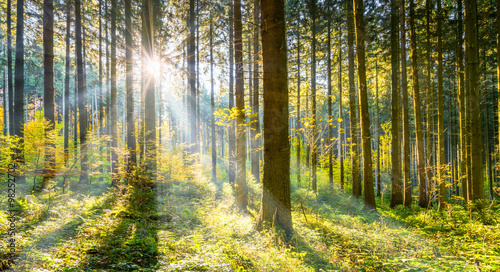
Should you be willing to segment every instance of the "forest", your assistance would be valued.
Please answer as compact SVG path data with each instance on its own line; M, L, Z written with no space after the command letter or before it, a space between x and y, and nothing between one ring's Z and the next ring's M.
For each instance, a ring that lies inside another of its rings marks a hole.
M500 0L214 0L1 0L0 9L0 271L500 271Z

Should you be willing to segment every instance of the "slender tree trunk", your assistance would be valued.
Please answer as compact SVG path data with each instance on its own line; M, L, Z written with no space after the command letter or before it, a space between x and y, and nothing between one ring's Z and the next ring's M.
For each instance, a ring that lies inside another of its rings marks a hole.
M376 84L375 82L376 88L376 132L377 136L376 140L377 150L377 159L376 174L377 172L376 178L377 182L376 187L377 193L377 197L381 197L381 175L380 170L381 172L380 165L380 133L379 102L379 98L378 77L378 59L376 59L375 62L375 66L376 74L375 78Z
M437 0L437 25L438 43L437 47L438 55L438 76L438 143L438 175L439 189L439 209L441 210L446 208L447 204L446 196L445 163L445 154L444 131L444 99L443 82L442 47L442 15L441 0Z
M112 161L112 185L117 186L119 181L118 172L118 155L116 151L118 144L118 138L117 117L118 119L117 110L117 76L116 41L116 16L117 4L116 0L111 0L111 102L110 106L111 110L111 129L112 143L111 147Z
M419 189L419 206L423 208L427 207L427 195L425 173L424 141L422 132L421 109L421 103L419 85L418 60L418 55L416 42L415 19L415 11L414 0L410 0L410 28L412 70L412 78L414 98L415 123L416 131L417 166Z
M353 1L349 0L346 0L348 35L348 53L349 93L350 122L351 142L351 153L352 175L352 194L357 197L361 196L361 179L359 167L359 160L357 132L358 128L356 111L357 103L354 78L354 73L355 69L354 64L355 59L354 50L354 35L355 31L354 27L353 8Z
M211 91L210 95L211 107L211 134L212 148L211 152L212 158L212 181L216 181L216 172L217 167L216 162L217 153L216 148L215 120L214 113L215 109L214 86L213 59L213 21L212 14L210 11L210 32L209 36L210 42L210 75Z
M312 188L315 193L317 192L317 176L316 172L317 158L317 146L319 142L317 133L316 94L316 0L310 0L310 11L312 19L311 30L312 34L311 41L311 83L312 113L312 133L310 141L311 149L311 156L312 178Z
M235 55L236 71L235 94L235 98L237 114L236 119L237 122L236 127L236 151L237 159L236 186L237 196L236 201L238 209L243 212L246 212L248 201L248 196L246 180L246 148L244 102L244 87L243 76L242 27L241 4L241 0L233 0L234 12L234 23Z
M302 171L301 173L301 135L300 131L301 107L300 109L301 103L301 70L300 55L301 49L300 36L300 10L297 19L297 65L297 102L296 133L297 143L296 152L297 182L297 186L299 190L300 188Z
M156 113L155 90L154 76L151 71L143 75L145 94L145 105L144 103L145 120L144 124L145 130L145 142L146 168L147 174L151 177L151 181L155 180L156 162L157 157L156 150ZM154 54L153 47L154 43L153 36L153 14L151 0L143 0L142 27L143 27L142 31L143 63L151 63L154 59ZM194 132L193 127L190 129ZM190 141L194 141L192 137ZM192 45L191 48L195 48Z
M49 123L45 129L45 139L46 143L45 148L45 163L44 176L41 188L43 189L47 187L49 180L54 178L55 172L55 144L50 135L54 128L55 124L55 104L54 100L55 96L54 89L54 54L53 50L54 44L53 34L54 22L54 8L52 0L44 0L43 7L43 34L44 68L44 119Z
M333 134L333 126L332 103L332 91L331 56L331 22L330 17L328 17L327 26L327 68L327 73L328 79L327 77L328 96L327 100L328 106L328 146L329 144L328 153L328 160L329 158L328 166L329 172L328 170L329 181L330 187L333 188L333 140L332 142Z
M81 7L80 0L75 0L75 14L76 22L75 26L76 42L77 69L78 85L78 104L79 116L80 136L81 158L80 160L81 164L80 183L88 183L88 176L87 153L86 149L87 129L87 112L86 108L87 100L86 87L84 83L83 59L82 36L82 22L80 9Z
M391 56L392 78L392 99L391 112L392 134L392 175L391 180L392 184L391 191L391 200L390 207L392 208L399 204L403 204L403 182L401 170L401 146L399 134L400 122L400 108L399 85L399 78L398 74L399 70L399 48L398 43L399 39L398 26L398 4L396 0L391 0Z
M404 173L403 171L404 189L404 204L407 208L411 206L411 190L410 161L410 141L409 120L408 97L407 85L406 52L406 40L405 17L405 0L400 0L400 30L401 36L400 40L401 46L401 82L403 114L403 165Z
M9 120L9 133L11 136L15 135L14 123L14 91L13 87L12 54L12 48L11 41L12 37L11 30L12 26L11 25L11 12L12 8L11 4L11 0L7 0L7 78L8 100L8 106L9 114L8 112Z
M338 133L339 157L339 161L340 167L339 171L340 181L340 187L342 192L344 189L344 153L343 134L343 130L342 126L344 122L343 123L342 94L342 37L342 28L339 22L338 28L339 32L338 41L339 45L338 60L338 74L339 106L339 114Z
M103 74L102 53L102 0L99 0L99 65L99 73L99 77L98 81L99 87L99 96L98 94L99 100L99 133L103 133L103 128L104 106L104 100L102 87L103 83Z
M268 28L264 26L262 33L264 92L264 130L264 158L263 189L261 207L257 222L258 227L263 229L265 223L285 231L285 235L290 238L293 231L291 212L290 187L290 148L288 134L288 120L289 116L288 105L287 66L285 27L284 0L262 0L262 22L275 22L276 26Z
M234 42L234 16L233 18L234 8L232 4L230 6L230 10L229 21L230 19L229 28L229 42L230 40L229 49L229 99L228 106L231 111L234 106ZM229 169L228 177L230 185L235 183L236 169L236 150L235 141L236 143L235 134L235 120L230 120L229 132L228 143L228 153L229 161L228 159Z
M375 209L376 205L374 193L373 180L372 163L371 140L370 121L369 116L366 77L365 52L365 29L363 12L364 14L363 0L354 0L354 8L357 52L358 74L359 100L361 107L361 127L362 141L363 163L364 189L364 193L365 209Z
M64 153L65 163L67 163L69 156L69 135L70 113L70 105L69 101L70 89L69 85L70 83L70 28L71 22L70 18L71 14L71 2L66 2L66 38L65 43L66 41L65 62L65 73L64 106L65 104L64 111Z
M15 74L15 83L14 106L14 134L20 138L19 147L16 151L16 160L19 162L24 163L24 132L25 116L24 105L25 101L24 94L24 0L17 0L17 15L16 38Z
M476 1L470 0L465 0L465 20L466 24L465 31L466 75L466 79L468 90L468 107L471 113L470 117L471 123L470 131L471 147L471 168L472 192L472 201L476 204L478 209L482 209L484 205L484 182L483 177L481 125L481 105L480 107L481 96L480 89L478 85L479 79L479 60L477 36L477 5Z
M254 0L254 16L253 21L254 25L253 36L254 51L253 60L253 99L252 106L253 118L251 140L252 138L252 174L258 184L260 181L260 152L261 142L259 134L260 134L259 101L259 64L260 58L259 54L260 48L259 34L260 26L260 0Z
M188 66L188 101L188 110L187 108L189 128L190 138L189 143L191 147L191 154L199 153L199 147L197 144L197 140L196 113L196 81L195 60L196 62L195 53L195 10L194 12L195 4L195 0L189 0L189 18L188 25L189 29L188 46L188 54L187 58Z
M434 178L432 169L433 165L433 154L432 149L433 143L432 128L433 124L432 117L432 102L431 73L432 66L431 59L430 23L431 17L431 0L426 0L426 44L427 66L426 68L427 72L426 89L427 105L426 109L427 129L427 139L426 143L427 157L427 176L428 186L427 190L428 206L432 204L433 188L433 180Z
M130 167L137 163L136 152L135 128L134 111L134 103L133 80L133 65L132 52L133 48L132 25L132 9L131 0L125 0L125 34L126 46L125 59L126 67L126 103L127 111L126 115L127 137L127 144L129 155L129 167Z

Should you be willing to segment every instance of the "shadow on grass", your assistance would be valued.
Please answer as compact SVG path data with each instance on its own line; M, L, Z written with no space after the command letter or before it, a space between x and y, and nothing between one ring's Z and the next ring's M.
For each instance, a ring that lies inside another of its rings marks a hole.
M86 257L80 264L78 271L83 270L87 271L95 269L108 269L114 271L153 271L157 265L158 261L158 241L157 230L159 217L155 214L156 210L155 196L154 189L146 187L140 188L131 187L128 196L128 203L126 207L117 214L117 224L113 231L100 234L102 239L98 247L90 248L85 251Z

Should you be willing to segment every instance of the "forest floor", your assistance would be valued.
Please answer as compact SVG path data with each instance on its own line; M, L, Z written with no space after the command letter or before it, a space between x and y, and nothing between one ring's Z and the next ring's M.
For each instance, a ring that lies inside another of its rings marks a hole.
M18 215L16 241L17 257L11 271L319 271L500 271L500 232L498 207L493 205L482 214L470 213L456 204L441 213L435 209L405 208L390 209L378 199L378 212L364 212L360 201L334 187L330 188L324 173L320 171L319 194L315 196L311 191L294 187L292 194L292 212L295 234L288 244L270 232L257 232L253 226L259 209L261 185L249 178L249 214L243 215L236 212L233 190L230 185L221 181L214 183L210 181L208 172L193 166L183 171L177 171L169 177L160 176L155 191L131 186L122 186L118 189L109 189L109 183L100 183L80 188L79 192L62 193L59 187L25 198L18 196L21 209ZM0 215L0 248L4 251L7 247L7 216L5 210L7 197L2 197ZM8 194L2 184L2 195Z

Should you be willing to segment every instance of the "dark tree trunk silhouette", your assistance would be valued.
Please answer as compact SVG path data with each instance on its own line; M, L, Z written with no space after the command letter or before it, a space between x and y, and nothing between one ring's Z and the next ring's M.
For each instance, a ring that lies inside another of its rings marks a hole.
M136 147L135 132L134 109L133 77L133 65L132 52L133 48L132 27L132 15L131 0L125 0L125 30L126 50L125 54L126 74L126 103L127 111L126 115L127 127L127 144L129 152L129 167L130 167L137 163L136 158Z

